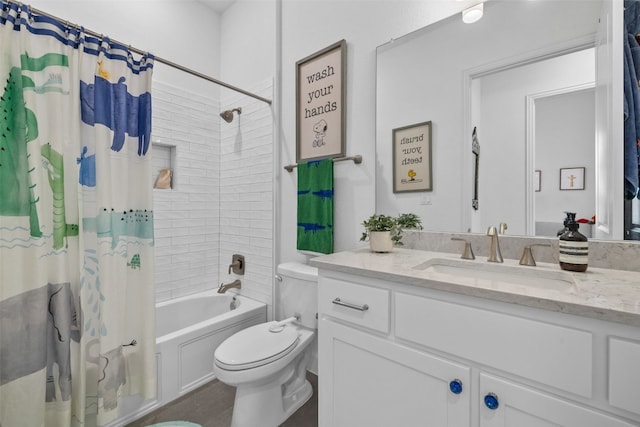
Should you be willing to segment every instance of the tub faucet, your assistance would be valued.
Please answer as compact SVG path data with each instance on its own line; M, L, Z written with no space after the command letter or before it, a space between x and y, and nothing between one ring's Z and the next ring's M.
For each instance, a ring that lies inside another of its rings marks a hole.
M231 274L232 270L241 267L241 265L240 261L234 261L229 265L228 270L228 274Z
M487 235L491 237L490 251L489 256L487 262L494 262L503 263L503 258L501 252L499 242L498 231L495 226L490 226L487 231Z
M228 284L226 284L222 283L219 287L217 291L219 293L225 293L228 289L235 288L240 289L241 287L241 282L238 278L236 280Z
M245 259L243 255L235 254L232 257L232 262L229 266L228 270L228 274L231 274L232 272L236 274L244 275L245 271Z

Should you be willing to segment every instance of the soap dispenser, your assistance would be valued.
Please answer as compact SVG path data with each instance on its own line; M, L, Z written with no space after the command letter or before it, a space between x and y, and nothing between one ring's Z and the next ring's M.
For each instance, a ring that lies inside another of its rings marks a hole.
M566 217L564 221L565 227L565 231L559 236L559 264L561 269L569 271L582 272L586 271L588 264L588 238L578 231L579 225L575 219L576 214L572 212L565 212Z
M565 218L563 224L563 229L562 227L559 231L558 229L556 236L559 237L567 231L568 231L567 224L567 218ZM565 213L566 215L566 212Z

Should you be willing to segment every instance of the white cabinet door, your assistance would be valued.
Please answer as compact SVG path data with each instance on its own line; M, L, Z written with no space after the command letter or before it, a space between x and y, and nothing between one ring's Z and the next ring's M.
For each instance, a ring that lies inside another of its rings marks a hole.
M480 377L480 397L481 401L480 416L480 427L623 427L631 427L635 425L604 414L537 391L481 372Z
M331 321L321 317L319 324L319 424L324 427L421 426L452 426L459 427L470 426L470 368L450 362ZM457 395L450 390L452 381L454 391L459 383L461 389Z
M638 392L638 384L640 384L640 347L640 341L635 341L620 339L616 337L609 337L608 355L609 371L609 387L608 398L611 406L629 411L640 416L640 395Z

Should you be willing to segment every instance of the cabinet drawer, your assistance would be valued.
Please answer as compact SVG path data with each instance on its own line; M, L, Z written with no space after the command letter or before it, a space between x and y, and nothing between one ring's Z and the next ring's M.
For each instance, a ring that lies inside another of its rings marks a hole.
M592 398L593 374L593 353L591 333L575 329L506 314L438 300L397 293L395 300L395 321L397 337L487 365L498 367L502 370L547 385L588 398Z
M319 292L318 296L319 310L321 314L344 320L354 324L370 328L385 333L389 333L389 291L386 290L328 278L321 278L319 282Z
M630 341L614 338L609 338L609 402L612 406L632 412L636 414L640 414L640 400L638 390L638 384L640 384L640 342Z

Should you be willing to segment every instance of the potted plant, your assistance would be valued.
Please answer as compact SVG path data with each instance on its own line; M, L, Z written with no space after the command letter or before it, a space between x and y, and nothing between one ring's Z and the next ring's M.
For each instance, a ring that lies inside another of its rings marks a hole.
M401 242L401 230L398 226L396 218L382 214L374 214L362 223L365 229L360 240L365 241L368 237L371 251L376 252L390 252L395 244Z
M402 233L403 229L422 229L421 219L416 214L410 213L406 213L395 217L379 214L374 214L362 223L365 229L361 237L361 241L369 240L371 251L376 252L390 252L394 245L403 245L402 240Z
M423 229L420 218L418 215L411 213L400 214L397 218L397 223L399 228L404 229L410 229L421 230Z

